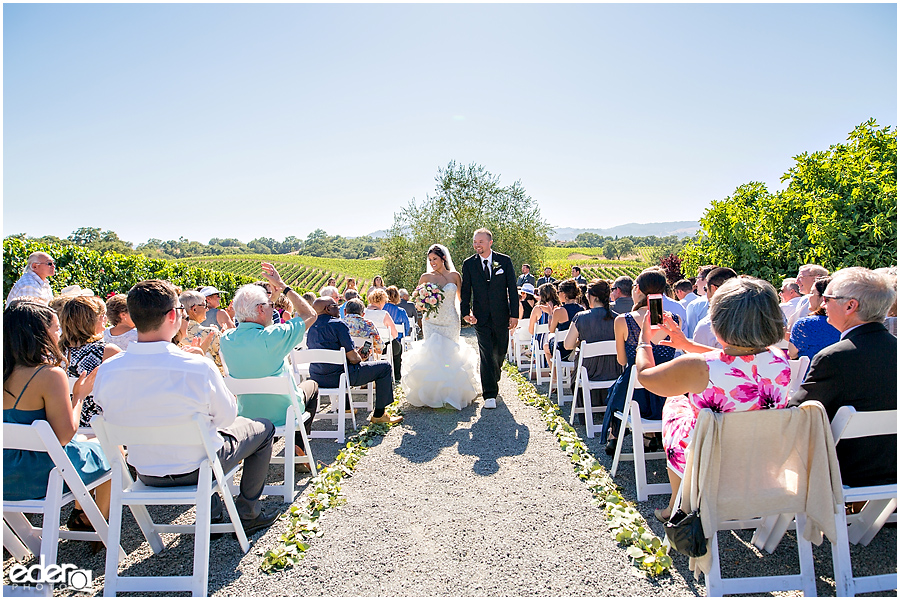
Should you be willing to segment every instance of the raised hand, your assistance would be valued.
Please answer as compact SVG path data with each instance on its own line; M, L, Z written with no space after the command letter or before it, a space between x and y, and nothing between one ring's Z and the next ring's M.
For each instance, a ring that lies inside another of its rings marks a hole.
M286 287L286 286L276 269L271 263L265 262L261 262L263 277L274 287L276 292L281 290Z

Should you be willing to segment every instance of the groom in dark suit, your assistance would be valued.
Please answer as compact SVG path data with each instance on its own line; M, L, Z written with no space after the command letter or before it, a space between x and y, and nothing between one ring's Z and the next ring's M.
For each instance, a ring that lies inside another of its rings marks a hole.
M485 408L495 408L502 366L508 347L510 330L516 327L519 312L518 295L513 264L509 256L492 251L492 233L486 229L478 229L473 235L473 246L476 253L463 262L461 296L461 315L466 322L475 326L480 354L480 371Z

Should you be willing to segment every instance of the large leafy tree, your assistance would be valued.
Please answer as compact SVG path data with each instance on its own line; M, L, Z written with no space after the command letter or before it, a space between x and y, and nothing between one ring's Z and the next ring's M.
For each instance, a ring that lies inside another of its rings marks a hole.
M781 179L788 184L783 191L771 194L762 183L754 182L739 186L731 197L714 201L701 219L697 238L686 245L683 253L685 271L692 272L701 264L719 264L775 282L795 272L802 263L818 263L831 270L852 266L878 267L897 264L897 131L888 127L879 127L873 118L853 129L845 143L833 145L826 151L807 153L794 157L795 164Z
M427 248L433 243L442 243L448 247L458 270L465 258L473 253L471 241L475 230L484 226L492 231L495 250L510 255L515 266L525 262L540 264L544 246L552 227L542 219L538 205L525 191L520 180L504 187L500 183L500 179L475 163L465 166L452 161L446 167L437 169L435 193L419 203L414 199L394 217L394 223L382 244L387 282L412 288L425 268Z

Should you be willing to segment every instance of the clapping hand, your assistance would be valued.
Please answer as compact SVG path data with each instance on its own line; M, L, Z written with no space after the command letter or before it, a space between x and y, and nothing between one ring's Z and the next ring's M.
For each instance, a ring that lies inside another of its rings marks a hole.
M86 372L82 372L73 386L72 395L73 403L76 403L91 394L95 381L98 367L95 367L90 373Z

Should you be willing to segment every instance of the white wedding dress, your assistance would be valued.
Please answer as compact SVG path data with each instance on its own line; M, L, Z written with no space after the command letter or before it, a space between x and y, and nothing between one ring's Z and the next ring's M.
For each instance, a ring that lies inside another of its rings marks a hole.
M447 404L460 411L470 404L481 391L477 372L478 354L472 347L460 338L460 314L457 287L453 282L442 287L445 297L437 314L429 318L423 318L424 339L413 344L409 352L404 354L401 372L401 382L408 402L413 405L439 408Z

